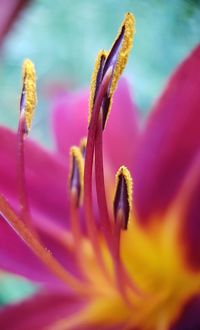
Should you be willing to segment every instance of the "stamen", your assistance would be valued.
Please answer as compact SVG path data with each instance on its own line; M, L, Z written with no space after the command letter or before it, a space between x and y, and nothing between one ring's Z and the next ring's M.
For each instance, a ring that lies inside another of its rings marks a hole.
M96 187L97 199L98 203L101 222L101 225L102 231L105 237L108 244L109 245L110 245L111 225L108 209L107 205L105 188L104 175L103 159L102 142L102 108L100 114L99 118L99 122L95 143L95 169Z
M98 55L96 63L92 77L90 98L89 127L86 154L84 177L84 206L88 232L94 248L97 253L99 248L96 244L96 240L94 240L96 229L91 208L92 202L92 172L94 152L94 145L95 147L95 157L96 179L96 188L103 234L109 243L110 223L106 199L105 190L103 165L102 142L102 129L104 128L107 117L108 109L110 109L110 100L116 87L119 77L123 70L126 63L133 39L134 23L133 17L131 14L127 14L121 28L118 36L108 55L102 50Z
M105 60L106 60L107 52L103 50L101 50L98 54L96 60L96 61L92 75L90 86L90 92L89 107L88 122L90 123L91 118L94 105L98 90L102 81L103 75L103 71Z
M113 94L117 86L117 83L126 65L128 58L133 42L133 38L135 30L134 25L135 24L134 17L131 13L127 13L123 22L120 28L117 36L109 52L100 51L98 55L92 76L90 88L89 114L89 124L91 119L91 113L92 113L96 96L101 83L108 70L112 71L111 79L104 97L102 104L103 110L102 127L104 128L109 113L111 108Z
M130 302L126 292L126 285L132 290L132 292L138 296L142 296L142 293L130 277L121 261L120 252L121 230L127 230L128 222L130 217L132 206L132 179L129 171L125 166L121 166L116 175L116 189L114 201L114 213L115 223L113 235L113 248L114 258L113 258L116 276L117 283L120 291L126 302L130 305Z
M105 76L97 92L97 96L96 97L88 131L88 135L87 142L85 159L84 176L84 210L87 229L88 234L98 261L105 274L105 267L103 261L99 244L97 237L98 237L98 233L95 220L93 215L93 211L92 207L93 203L92 194L92 174L94 153L94 149L95 139L98 123L99 114L103 98L107 89L110 79L111 71L109 70Z
M36 76L35 69L34 65L31 60L27 59L26 59L23 64L23 83L21 96L20 103L20 113L22 117L23 115L25 120L24 123L24 130L26 134L28 134L30 130L34 113L36 106L37 101L36 90Z
M70 214L71 230L74 242L76 259L79 264L82 265L81 251L82 237L80 222L79 206L82 199L83 191L83 178L84 162L82 154L79 148L77 147L72 147L70 151L71 161L71 167L69 179L70 197Z
M120 224L121 229L126 230L128 225L128 221L130 217L132 206L132 179L130 173L126 167L122 166L118 171L116 175L116 189L114 201L114 212L115 222L119 224Z
M30 129L34 111L36 104L36 76L34 67L33 63L29 60L25 60L23 64L23 83L21 96L20 103L20 113L17 139L18 137L17 146L17 158L18 174L19 196L20 212L21 216L26 223L30 226L32 224L26 219L30 219L30 214L27 195L26 188L25 171L24 148L24 140Z
M20 219L16 214L9 204L1 194L0 196L0 213L3 217L8 223L16 232L33 252L42 262L44 264L50 269L53 274L61 280L65 282L68 286L74 290L79 292L83 292L87 293L88 288L85 287L72 275L55 259L51 252L44 247L38 240L36 236L32 233Z
M17 174L18 182L19 196L20 214L24 221L28 224L27 221L28 217L26 216L29 215L29 205L28 201L26 188L25 171L24 147L24 140L25 136L24 125L24 119L22 116L19 120L18 132L17 137Z
M84 160L81 152L79 148L74 146L75 147L72 147L70 151L71 159L71 166L69 182L70 184L70 190L71 198L73 198L75 206L78 207L82 198L83 190L83 178L84 164Z
M112 78L110 83L102 105L103 109L103 119L102 124L104 129L111 107L113 95L115 90L117 86L118 81L126 65L130 51L132 47L135 30L135 21L134 17L131 13L127 13L123 22L120 28L116 39L111 48L104 64L103 73L103 78L109 68L112 68Z
M83 158L85 158L86 151L87 139L85 136L84 138L82 138L79 145Z
M116 88L117 83L126 65L130 51L132 47L133 43L133 39L135 31L135 20L133 14L129 13L128 12L125 16L124 20L120 28L117 36L112 46L108 56L104 67L104 71L103 76L110 66L113 66L113 74L111 83L110 88L110 94L111 96L114 92Z

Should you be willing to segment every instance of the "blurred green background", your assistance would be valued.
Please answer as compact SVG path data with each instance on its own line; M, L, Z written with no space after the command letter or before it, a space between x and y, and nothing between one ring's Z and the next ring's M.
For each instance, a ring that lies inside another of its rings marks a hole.
M102 48L108 49L111 44L125 13L129 11L134 12L136 19L136 33L134 47L125 74L130 80L135 101L143 115L148 111L165 84L167 78L180 61L185 57L200 40L200 1L196 0L101 0L68 0L62 1L34 0L21 15L8 35L1 50L0 57L0 122L16 129L17 123L19 96L21 85L21 64L24 58L30 57L35 63L37 69L38 83L38 94L39 104L31 135L45 144L49 144L50 136L47 124L51 99L48 93L52 84L60 84L74 88L88 86L96 54ZM0 303L6 303L21 297L32 292L32 287L25 281L1 275L0 282Z

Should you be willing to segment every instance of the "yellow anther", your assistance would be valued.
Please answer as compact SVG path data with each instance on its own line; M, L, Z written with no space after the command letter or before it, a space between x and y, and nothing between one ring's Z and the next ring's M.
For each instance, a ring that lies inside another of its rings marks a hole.
M123 28L124 30L123 39L119 52L117 59L117 62L114 69L112 80L110 88L110 96L112 97L118 81L126 65L131 48L132 48L134 35L135 31L135 19L132 13L127 13L125 16L124 20L120 28L117 36L111 48L111 50L116 41L119 37L121 35Z
M112 103L112 98L117 85L117 83L124 69L127 62L130 51L133 43L133 39L135 30L135 21L134 17L131 13L127 13L117 35L117 36L109 52L100 51L97 57L94 69L91 80L90 94L89 107L89 122L90 122L95 100L96 94L102 83L104 78L110 73L110 79L108 87L102 104L103 106L103 120L102 124L104 129L111 107Z
M36 74L34 65L31 60L27 59L26 59L23 64L22 72L23 76L23 88L22 93L24 93L25 100L24 105L24 109L22 109L24 112L27 134L30 130L31 126L35 108L36 108L37 101L36 88Z
M84 159L81 151L79 147L73 146L70 150L70 154L71 162L69 178L70 191L76 194L77 202L78 205L82 199L83 191L83 184L84 164Z
M88 120L90 123L93 108L96 94L97 87L98 74L100 74L100 68L103 63L104 63L107 56L107 52L103 50L100 50L98 54L96 60L94 68L91 79L90 88L89 108ZM99 78L101 78L100 76Z
M133 40L135 31L135 19L132 13L127 13L125 16L124 20L120 28L117 36L109 52L108 57L113 47L120 36L123 32L123 37L121 46L118 54L116 63L113 70L112 78L108 96L109 98L109 105L107 111L106 117L106 121L107 121L111 108L112 104L112 100L114 92L117 86L118 81L126 65L128 58L130 52L133 44Z
M117 172L116 175L116 187L114 205L114 210L116 214L114 215L117 215L117 213L123 213L124 215L124 221L125 221L124 225L124 229L128 228L127 227L127 224L130 219L131 212L132 208L132 179L131 175L129 171L125 166L121 166Z

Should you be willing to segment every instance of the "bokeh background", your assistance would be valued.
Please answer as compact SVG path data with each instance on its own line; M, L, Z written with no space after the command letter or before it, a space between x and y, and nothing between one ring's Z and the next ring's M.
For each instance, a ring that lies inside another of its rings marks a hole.
M17 127L19 96L21 85L21 62L27 57L33 60L36 66L38 79L38 107L31 135L42 143L49 146L51 143L51 139L48 125L52 98L56 90L66 88L76 89L88 86L96 54L102 48L108 49L111 44L125 13L129 11L134 12L136 19L136 33L134 47L125 74L130 81L134 99L143 118L149 111L165 84L170 74L177 65L193 48L200 40L200 0L194 0L94 0L59 0L55 1L43 0L22 1L14 0L0 0L0 19L5 18L5 8L17 1L23 3L23 9L9 27L8 33L2 38L0 46L0 123L13 128ZM0 304L4 304L32 293L35 288L29 283L23 280L0 272Z

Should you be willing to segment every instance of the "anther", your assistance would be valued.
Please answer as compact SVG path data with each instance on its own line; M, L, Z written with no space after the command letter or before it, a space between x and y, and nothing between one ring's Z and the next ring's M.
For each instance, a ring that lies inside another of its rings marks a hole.
M109 113L111 108L113 94L117 86L117 83L126 65L128 58L133 42L133 38L135 30L135 24L134 17L131 13L127 13L123 22L120 28L117 36L109 52L101 51L98 54L91 81L91 86L89 108L89 123L93 109L97 92L104 78L110 69L113 72L110 76L110 81L102 103L103 112L102 115L102 128L104 128Z
M36 108L37 101L36 90L36 76L35 69L34 65L31 60L27 59L26 59L23 64L22 73L22 89L20 103L20 118L24 118L24 133L27 134L29 133L31 126L35 108Z
M83 189L83 181L84 161L83 156L80 149L80 148L73 146L70 151L71 159L71 167L69 179L69 182L71 197L73 197L76 207L78 207L79 206L82 199Z
M91 79L90 88L89 110L88 120L90 124L90 122L94 105L97 93L97 92L102 81L103 75L104 64L107 56L107 52L103 50L100 50L98 54L96 60L94 68Z
M112 98L115 90L117 86L118 81L126 65L131 48L132 47L135 28L134 16L131 13L127 13L122 24L120 28L117 36L110 50L105 63L103 73L103 77L111 66L113 74L112 75L110 84L107 92L104 99L102 107L103 107L103 120L102 124L104 129L111 107L112 103Z
M80 142L79 146L82 154L83 158L85 158L86 151L87 139L86 137L85 137L81 139Z
M20 113L18 127L18 133L17 137L18 141L17 146L17 164L19 193L20 215L27 224L31 227L31 221L29 220L30 216L30 212L27 194L26 189L25 162L24 155L24 140L26 136L30 130L33 116L36 105L36 77L34 65L29 59L24 61L22 71L22 89L20 103Z
M116 175L116 188L114 202L114 214L115 222L122 228L120 229L126 230L128 226L128 222L130 217L132 205L132 179L130 173L126 167L122 166L118 171Z

